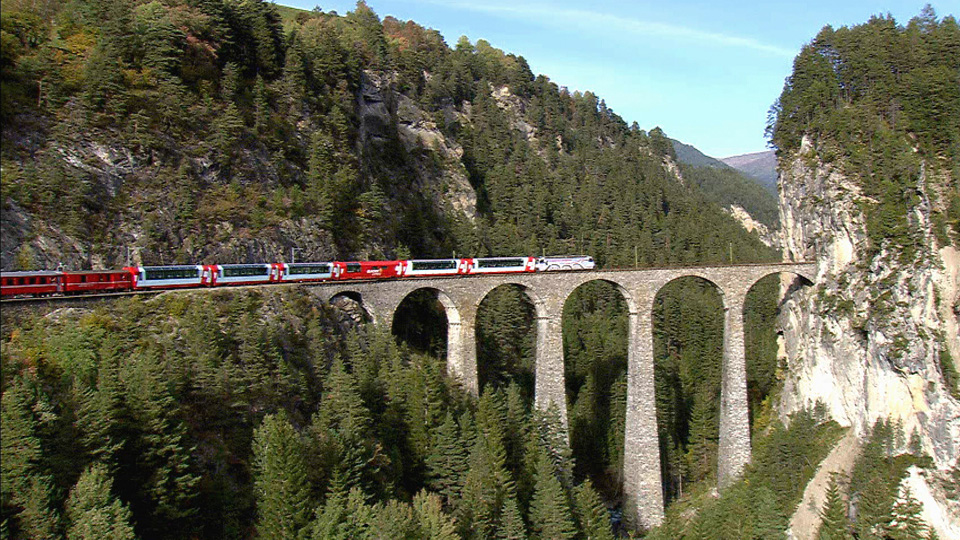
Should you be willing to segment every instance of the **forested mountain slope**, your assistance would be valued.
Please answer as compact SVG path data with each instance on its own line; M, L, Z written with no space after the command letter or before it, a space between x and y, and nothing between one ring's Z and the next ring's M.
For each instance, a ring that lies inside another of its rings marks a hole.
M867 440L878 421L891 424L903 434L886 441L851 472L850 500L861 499L859 514L852 525L862 539L872 527L893 527L910 498L924 493L923 518L945 538L960 535L960 514L938 486L956 486L960 456L960 394L956 363L960 355L960 70L960 27L951 15L939 20L929 7L904 26L889 17L874 17L858 27L825 28L799 54L776 106L770 132L778 150L781 179L780 205L786 257L818 261L817 283L790 298L782 312L787 371L780 407L785 413L821 401L833 418ZM927 468L908 469L909 462L890 457L908 454L929 460ZM847 504L837 500L834 512L844 513Z
M626 124L593 93L569 93L543 76L534 77L523 58L463 38L451 49L437 32L389 18L382 21L363 3L346 15L288 10L285 23L274 6L263 2L78 0L68 4L4 3L3 33L3 268L118 266L129 252L142 263L277 260L296 248L298 259L524 253L585 251L607 265L646 264L727 260L731 242L735 260L760 260L771 255L696 189L676 181L672 145L658 128L648 133Z

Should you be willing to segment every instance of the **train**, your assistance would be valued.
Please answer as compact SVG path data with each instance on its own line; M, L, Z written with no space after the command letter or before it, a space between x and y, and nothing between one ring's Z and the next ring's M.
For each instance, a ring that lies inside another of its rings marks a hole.
M81 271L34 271L0 272L0 298L37 297L55 295L77 295L185 288L214 287L284 283L441 277L474 275L589 270L595 268L593 257L582 255L566 256L531 256L371 261L231 264L204 264L125 267L121 270Z

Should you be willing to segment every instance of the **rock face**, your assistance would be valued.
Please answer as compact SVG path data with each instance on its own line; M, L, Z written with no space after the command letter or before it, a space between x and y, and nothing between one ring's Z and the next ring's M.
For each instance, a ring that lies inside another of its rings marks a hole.
M772 231L764 224L756 220L741 206L733 204L726 211L741 224L746 231L755 233L764 244L774 248L779 247L780 240L779 235Z
M905 262L895 248L885 245L868 251L866 225L860 208L867 202L858 187L859 180L844 176L838 169L819 160L813 142L805 139L798 154L781 157L780 207L784 255L789 260L817 261L816 283L792 296L781 309L782 342L788 373L780 407L782 416L821 401L835 420L863 436L878 418L889 418L901 422L908 442L914 433L939 470L957 466L960 453L960 405L946 386L941 368L947 350L954 360L960 358L957 330L960 257L955 246L938 246L930 221L930 205L926 190L938 182L926 172L916 185L921 201L908 219L912 230L923 239L923 247L913 259Z

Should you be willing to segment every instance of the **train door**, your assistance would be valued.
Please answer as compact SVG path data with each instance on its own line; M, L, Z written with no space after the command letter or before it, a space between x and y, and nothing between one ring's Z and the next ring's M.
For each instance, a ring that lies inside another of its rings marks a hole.
M201 286L215 286L216 284L217 275L218 267L215 265L203 265L201 275Z
M282 280L282 269L283 265L276 263L270 263L269 280L271 282L278 282Z

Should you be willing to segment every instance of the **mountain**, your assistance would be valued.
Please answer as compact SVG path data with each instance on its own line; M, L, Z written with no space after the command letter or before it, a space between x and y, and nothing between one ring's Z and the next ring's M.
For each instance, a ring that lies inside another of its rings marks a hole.
M771 192L748 175L721 161L706 155L693 146L671 138L677 160L680 164L683 178L699 187L709 200L719 205L730 215L739 221L746 231L756 234L766 246L775 247L779 242L777 235L773 233L780 226L775 191Z
M710 167L724 169L731 167L718 159L705 155L695 147L674 139L670 139L672 143L678 162L687 165L701 167Z
M832 419L855 433L864 459L886 464L882 474L873 466L839 459L831 471L850 477L849 499L875 497L871 483L887 485L882 512L859 517L853 527L860 532L898 512L893 503L923 492L924 501L916 516L934 528L941 538L958 537L960 516L943 491L955 489L960 461L960 365L960 118L960 95L957 91L957 67L960 63L960 26L952 16L938 21L930 6L903 27L887 15L854 27L825 28L796 56L794 71L777 103L772 142L778 147L783 244L786 259L817 262L817 283L799 289L783 304L780 317L786 370L779 408L784 415L818 403Z
M757 181L775 195L777 191L777 165L776 152L772 150L760 152L751 153L723 158L719 161L738 170Z
M462 39L451 49L438 32L388 17L382 21L363 1L348 15L277 9L267 2L157 3L131 8L114 1L93 2L69 24L5 11L4 36L18 47L5 47L3 107L3 268L105 268L131 262L148 264L281 260L294 249L301 260L558 252L588 252L604 265L728 260L731 238L736 259L757 261L772 254L699 189L679 183L672 145L660 128L648 132L629 126L592 93L568 92L544 76L535 77L523 57ZM72 38L78 53L62 58L51 34ZM116 27L97 35L98 19L115 20Z

